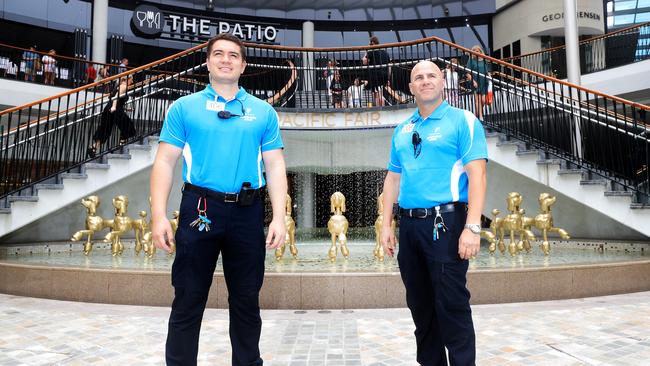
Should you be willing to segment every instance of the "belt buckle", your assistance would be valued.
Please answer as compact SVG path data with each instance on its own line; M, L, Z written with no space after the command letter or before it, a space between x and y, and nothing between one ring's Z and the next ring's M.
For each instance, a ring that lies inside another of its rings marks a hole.
M224 202L229 203L236 203L238 200L238 193L225 193L224 200ZM235 198L230 198L233 197Z
M416 218L420 219L424 219L426 218L428 214L428 210L426 209L424 209L424 215L422 216L416 215L415 217L413 214L414 209L410 209L410 216Z

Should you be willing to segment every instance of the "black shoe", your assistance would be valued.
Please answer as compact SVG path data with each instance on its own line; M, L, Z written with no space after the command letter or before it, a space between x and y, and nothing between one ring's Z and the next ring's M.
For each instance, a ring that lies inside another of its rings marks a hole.
M97 151L96 147L88 147L87 150L87 157L91 158L95 158L96 156Z

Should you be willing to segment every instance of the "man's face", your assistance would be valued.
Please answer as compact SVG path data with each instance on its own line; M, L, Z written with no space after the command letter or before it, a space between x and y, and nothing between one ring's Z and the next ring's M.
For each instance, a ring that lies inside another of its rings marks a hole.
M211 76L215 81L230 82L237 82L240 76L244 71L246 64L242 57L240 47L235 43L225 40L219 40L214 43L212 49L207 59L207 66Z
M434 102L442 97L443 86L444 84L441 71L436 65L428 61L424 61L416 64L411 73L411 80L409 84L409 88L411 92L415 97L417 102Z

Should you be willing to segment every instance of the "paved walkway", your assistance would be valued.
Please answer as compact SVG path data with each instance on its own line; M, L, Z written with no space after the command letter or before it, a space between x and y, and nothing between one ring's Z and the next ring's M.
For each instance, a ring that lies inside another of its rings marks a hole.
M477 335L478 365L650 365L650 292L573 300L473 306ZM164 345L169 308L79 303L0 295L0 365L122 365L164 365ZM263 311L262 354L266 365L279 366L415 365L413 326L407 309L298 311L282 310ZM201 337L199 365L230 365L227 311L210 309L205 314Z

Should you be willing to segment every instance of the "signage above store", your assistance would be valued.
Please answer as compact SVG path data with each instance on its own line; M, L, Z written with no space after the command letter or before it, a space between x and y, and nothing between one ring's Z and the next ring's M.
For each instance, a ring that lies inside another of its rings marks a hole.
M592 19L599 21L600 21L601 17L601 15L597 13L593 12L589 12L580 11L576 12L577 18L581 18ZM547 14L542 17L542 22L546 22L563 19L564 17L564 13L562 12L556 12L558 13Z
M154 6L148 5L140 5L134 9L131 22L132 28L136 35L147 38L157 38L165 36L165 38L184 40L206 40L220 33L228 32L245 41L261 43L274 43L278 34L277 28L271 25L256 23L247 23L215 18L198 17L182 14L164 13Z

